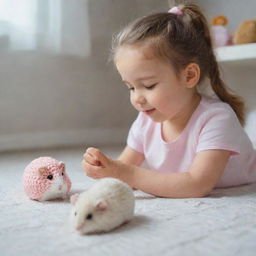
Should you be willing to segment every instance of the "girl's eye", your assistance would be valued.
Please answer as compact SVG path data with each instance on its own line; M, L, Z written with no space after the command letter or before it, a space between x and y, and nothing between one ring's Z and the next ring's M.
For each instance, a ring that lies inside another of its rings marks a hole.
M87 220L91 220L93 216L92 214L88 214L86 217Z
M76 217L77 213L77 212L75 212L74 214Z
M157 85L155 84L154 84L150 86L145 86L145 88L150 90L151 89L152 89Z
M134 91L134 87L130 87L128 88L130 91Z
M53 175L49 175L48 174L47 179L52 180L53 179Z

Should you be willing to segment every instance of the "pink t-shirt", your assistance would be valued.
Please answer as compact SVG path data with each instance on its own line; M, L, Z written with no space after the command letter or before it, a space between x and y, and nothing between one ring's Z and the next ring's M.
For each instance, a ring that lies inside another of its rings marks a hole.
M197 153L204 150L217 149L221 149L230 151L231 155L224 172L215 187L221 187L232 186L256 182L256 152L250 140L241 125L233 109L227 104L215 98L212 98L202 95L200 103L190 118L186 126L178 138L169 142L164 141L162 137L161 127L161 123L153 122L150 117L141 112L139 113L130 130L127 141L128 146L137 151L144 154L148 167L153 170L165 173L176 172L186 172L190 167Z

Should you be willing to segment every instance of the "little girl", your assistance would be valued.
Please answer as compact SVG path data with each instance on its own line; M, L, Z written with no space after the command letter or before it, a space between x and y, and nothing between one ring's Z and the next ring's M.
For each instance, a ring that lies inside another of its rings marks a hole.
M84 156L82 163L87 175L93 178L114 177L124 181L132 187L157 196L174 198L195 197L202 197L208 195L214 187L224 187L250 183L256 181L256 153L251 142L243 129L244 121L244 104L241 98L232 93L221 80L218 65L214 54L208 26L206 20L198 6L191 4L171 8L168 12L150 15L134 21L129 25L115 38L113 48L113 60L122 79L130 91L130 99L132 104L139 113L130 130L127 141L127 146L117 160L111 159L95 148L88 148ZM205 78L209 79L212 88L215 93L215 98L199 93L200 86ZM150 169L139 167L145 159Z

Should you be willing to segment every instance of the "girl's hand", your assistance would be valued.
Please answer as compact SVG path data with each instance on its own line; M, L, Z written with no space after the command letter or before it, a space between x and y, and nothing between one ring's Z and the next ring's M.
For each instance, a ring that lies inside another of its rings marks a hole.
M114 177L118 178L118 174L122 168L121 166L123 165L120 161L114 160L108 157L104 154L98 149L92 147L87 149L85 154L83 155L82 166L87 176L97 179L99 178L110 177Z

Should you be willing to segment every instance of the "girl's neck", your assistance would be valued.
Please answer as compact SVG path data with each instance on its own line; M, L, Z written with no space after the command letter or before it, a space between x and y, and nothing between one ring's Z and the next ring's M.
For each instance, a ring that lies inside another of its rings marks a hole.
M190 102L187 102L186 106L184 106L184 108L175 119L169 120L164 121L162 124L162 135L164 140L167 141L173 140L179 136L186 126L192 115L198 106L201 100L201 95L197 93L193 96L195 97L192 97Z

